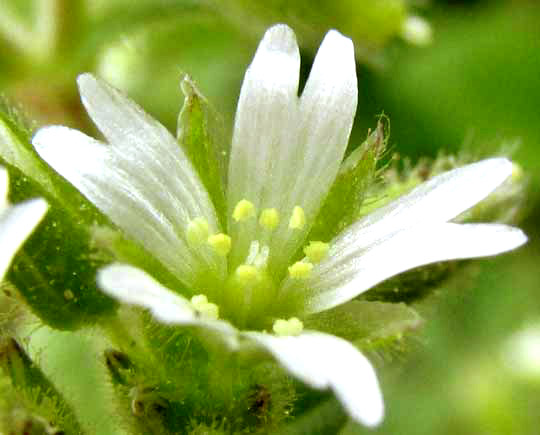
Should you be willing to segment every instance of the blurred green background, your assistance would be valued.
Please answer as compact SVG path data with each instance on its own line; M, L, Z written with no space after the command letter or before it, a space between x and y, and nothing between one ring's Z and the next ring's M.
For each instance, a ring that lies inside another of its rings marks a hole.
M266 27L275 22L286 22L296 30L302 52L304 80L318 44L328 28L337 28L354 40L357 52L360 101L351 146L359 145L382 111L391 119L391 150L416 161L422 156L435 157L441 151L456 152L464 148L478 157L508 151L530 179L523 227L531 239L527 247L495 259L477 261L461 279L445 283L428 302L418 307L428 320L422 333L410 344L411 349L394 357L370 355L379 369L387 406L387 420L375 432L347 424L342 433L419 434L540 434L540 373L521 375L505 357L512 334L540 321L540 250L538 222L540 217L540 9L538 1L406 1L402 0L265 1L97 0L91 1L3 0L0 5L0 92L20 104L37 124L60 123L94 132L78 100L74 77L82 71L93 71L125 91L173 131L182 99L179 83L183 73L191 75L217 111L223 115L224 126L230 131L243 74ZM421 14L430 24L434 34L430 45L415 45L399 37L410 14ZM95 357L76 343L66 348L96 367Z

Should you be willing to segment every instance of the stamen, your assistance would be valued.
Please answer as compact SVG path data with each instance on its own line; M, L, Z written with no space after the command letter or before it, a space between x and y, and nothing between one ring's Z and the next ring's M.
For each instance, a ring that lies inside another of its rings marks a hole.
M267 245L264 245L260 250L258 254L255 258L252 264L258 268L258 269L262 269L266 267L268 261L270 249Z
M297 317L293 317L288 320L280 319L276 320L273 325L273 330L276 335L281 336L296 336L300 334L303 330L303 323Z
M279 222L279 214L276 208L269 208L268 209L264 209L261 213L259 220L259 224L263 227L269 230L273 230L278 226Z
M219 318L219 308L216 304L208 302L207 296L203 294L199 294L192 297L190 301L193 307L201 316L206 318L215 320Z
M217 254L224 257L230 252L231 248L231 237L223 233L219 233L208 237L208 243Z
M311 241L308 246L304 247L303 251L310 261L312 263L318 263L327 255L329 248L329 244L319 241Z
M260 277L260 273L258 269L254 266L250 265L244 265L237 266L235 273L238 280L244 285L252 284L255 282L259 281Z
M288 267L290 277L296 279L305 279L309 277L311 272L313 268L313 264L309 262L299 261Z
M289 221L289 228L292 229L302 229L305 225L306 221L305 214L303 208L299 206L295 206L293 209L291 217Z
M190 221L187 227L186 233L186 237L188 242L191 246L195 247L199 246L207 240L209 233L209 227L208 222L203 218L199 217Z
M247 257L245 261L245 264L249 265L253 265L255 261L255 260L259 254L259 245L260 247L258 240L255 240L250 243L249 251Z
M233 212L232 216L236 222L244 221L254 216L255 216L255 208L252 202L245 199L241 199L236 205Z

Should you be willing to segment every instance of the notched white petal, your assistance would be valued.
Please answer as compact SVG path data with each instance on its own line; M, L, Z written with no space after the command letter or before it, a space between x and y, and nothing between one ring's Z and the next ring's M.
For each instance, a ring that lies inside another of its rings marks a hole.
M273 174L281 168L277 162L287 158L294 146L294 128L296 121L298 100L297 96L300 65L300 56L294 33L290 28L284 25L276 25L269 29L260 43L253 60L246 72L238 103L233 134L229 172L227 201L230 216L239 201L245 199L253 203L257 210L272 207L265 198L280 187L272 184ZM256 239L256 233L259 228L255 222L237 223L231 220L229 231L235 243L231 254L236 263L242 261L252 240Z
M217 229L217 220L210 199L194 169L175 139L166 128L146 113L136 104L113 87L89 74L82 74L77 78L82 101L91 118L110 143L115 154L122 161L134 177L141 171L153 189L155 197L163 213L172 217L174 223L184 227L187 223L187 214L190 218L205 217L212 227ZM174 200L171 204L171 196Z
M441 174L423 183L408 194L373 212L353 225L336 243L339 244L348 237L349 232L362 232L362 237L366 246L387 235L399 230L426 223L447 222L472 207L485 198L508 178L512 174L513 166L512 162L505 158L492 158L464 166Z
M352 345L343 339L330 335L311 331L307 331L297 336L291 336L279 337L263 333L250 332L244 334L264 348L282 364L290 374L314 388L320 389L331 388L352 419L371 427L378 425L382 420L384 412L384 406L382 396L375 372L369 361Z
M293 126L297 139L286 146L297 149L287 157L278 157L281 167L277 165L277 180L272 180L271 186L278 186L273 193L274 203L280 204L283 213L290 213L295 206L301 206L305 213L307 224L302 231L290 233L285 225L280 226L279 230L274 236L270 245L270 250L282 253L283 262L287 263L303 241L318 211L336 176L347 146L357 106L357 82L353 42L336 31L330 31L325 37L317 53L308 79L299 102L299 112L297 124Z
M254 203L257 210L275 209L283 216L290 216L296 206L305 210L307 224L301 230L291 232L284 217L271 233L253 223L233 224L229 231L237 242L233 252L233 264L242 261L252 240L260 240L269 246L271 252L280 252L279 256L270 256L270 269L280 273L303 241L317 212L335 177L347 145L357 103L357 88L353 45L351 41L334 30L327 34L317 54L309 77L301 97L297 97L300 60L293 32L283 24L270 28L262 41L244 79L237 111L229 171L229 208L231 213L238 201L245 198Z
M198 270L208 264L218 271L224 268L223 260L216 256L195 255L186 244L185 229L192 218L205 217L212 232L217 232L218 226L211 203L198 178L174 139L165 129L117 91L86 73L78 78L85 103L95 121L112 143L104 144L75 130L58 126L45 127L39 130L33 139L34 147L43 159L78 189L116 224L157 258L183 282L192 285Z
M48 205L43 199L34 199L15 205L6 207L0 214L0 279L3 278L13 258L20 247L39 223L47 211Z
M237 331L227 322L220 320L215 320L199 316L188 300L163 286L145 272L137 268L123 264L113 264L100 270L97 278L98 284L103 291L110 296L124 303L140 306L149 309L156 318L163 323L188 326L198 326L215 332L233 349L237 347Z
M188 282L193 279L195 265L185 241L181 239L170 216L164 214L152 188L156 188L151 176L141 167L137 174L133 173L128 163L127 168L122 159L114 154L112 147L97 141L76 130L58 126L41 128L33 138L33 145L41 157L56 171L70 182L115 223L150 252L175 274L182 274L178 277ZM171 196L170 201L176 201Z
M348 232L346 250L339 251L333 247L328 257L314 269L306 296L307 312L317 312L331 308L349 300L379 283L395 275L420 266L442 261L491 256L515 249L527 242L527 237L520 229L498 224L465 224L443 223L410 228L389 235L366 247L361 232Z

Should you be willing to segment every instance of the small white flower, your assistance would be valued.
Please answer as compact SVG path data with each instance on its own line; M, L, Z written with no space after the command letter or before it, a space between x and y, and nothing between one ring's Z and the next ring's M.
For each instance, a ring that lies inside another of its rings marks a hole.
M115 89L85 73L78 78L82 100L88 112L109 143L105 144L69 128L57 126L42 128L32 140L39 154L127 233L163 263L192 293L191 301L162 286L145 272L128 265L114 264L102 270L97 280L105 292L122 301L146 307L162 322L181 325L198 325L221 336L234 350L244 345L263 347L294 376L317 389L331 388L352 418L369 426L377 425L383 418L383 401L373 368L354 346L338 337L314 331L302 331L301 317L347 302L378 283L405 270L438 261L494 255L517 247L527 240L521 230L502 225L448 223L452 219L485 198L512 173L512 163L503 158L490 159L439 175L405 196L363 218L328 243L306 240L322 203L334 181L345 152L357 104L357 82L352 41L331 30L321 44L302 95L298 97L300 57L293 31L283 24L268 29L245 76L238 104L230 157L227 198L228 209L226 229L221 227L211 200L194 168L170 133ZM305 259L294 262L294 255L304 246ZM258 332L265 329L275 333Z
M4 168L0 168L0 280L2 280L13 258L20 247L38 224L47 211L47 203L42 199L37 199L31 200L15 205L9 205L7 201L8 188L9 186L8 173Z

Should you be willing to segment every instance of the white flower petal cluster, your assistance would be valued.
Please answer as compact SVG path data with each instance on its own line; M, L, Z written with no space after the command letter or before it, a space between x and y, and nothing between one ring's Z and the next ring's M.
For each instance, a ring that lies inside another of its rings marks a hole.
M452 219L483 199L512 174L512 163L504 158L489 159L439 175L404 196L355 223L327 244L315 241L313 253L306 250L306 258L290 265L299 249L306 243L309 231L335 179L344 155L357 106L357 82L352 41L335 31L329 31L321 45L302 95L298 96L300 55L293 31L283 24L268 29L245 76L237 109L229 167L227 194L228 214L226 228L221 228L214 206L197 173L172 135L121 93L87 73L77 79L84 106L109 143L102 143L68 127L52 126L41 129L32 140L38 153L129 235L164 264L194 294L201 294L190 300L166 288L142 270L116 263L102 270L97 280L104 291L118 300L148 308L158 320L170 324L198 326L223 338L233 350L245 345L265 348L289 373L316 389L331 388L352 418L369 426L376 426L383 418L383 401L374 370L366 358L348 341L322 332L304 331L298 318L280 319L274 323L274 333L260 332L258 321L279 317L279 309L290 298L301 301L297 316L319 312L349 301L381 281L409 269L439 261L493 255L516 248L527 241L521 230L503 225L450 223Z
M9 205L7 199L9 183L8 174L4 168L0 168L0 280L2 280L9 267L10 264L17 251L39 223L47 211L48 205L43 199L35 199L14 205Z

